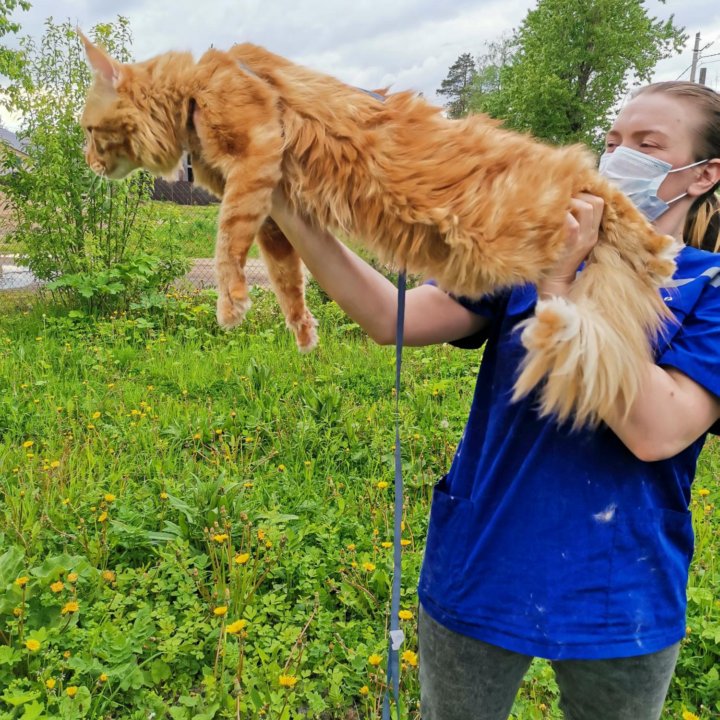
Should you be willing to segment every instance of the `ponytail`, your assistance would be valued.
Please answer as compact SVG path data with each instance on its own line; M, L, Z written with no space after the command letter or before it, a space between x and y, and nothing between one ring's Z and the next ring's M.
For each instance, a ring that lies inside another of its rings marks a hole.
M685 225L684 234L685 242L691 246L712 252L720 252L720 196L716 193L720 190L720 186L715 186L712 190L696 199L689 211Z

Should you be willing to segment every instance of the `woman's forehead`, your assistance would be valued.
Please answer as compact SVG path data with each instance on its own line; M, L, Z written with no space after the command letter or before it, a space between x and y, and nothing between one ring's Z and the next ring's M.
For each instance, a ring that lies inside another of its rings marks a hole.
M683 138L691 139L700 123L700 113L688 100L663 93L646 92L630 100L621 110L612 126L611 130L622 133L658 132L679 140Z

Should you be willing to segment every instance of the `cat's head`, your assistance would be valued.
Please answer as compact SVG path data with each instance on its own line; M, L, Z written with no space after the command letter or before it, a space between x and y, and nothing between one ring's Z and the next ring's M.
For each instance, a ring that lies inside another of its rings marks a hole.
M169 100L157 91L157 62L123 64L109 56L104 50L95 45L78 30L89 62L96 75L87 95L86 102L80 121L86 135L85 158L91 169L99 175L113 179L121 179L137 169L144 168L156 175L169 176L177 168L182 152L177 130L173 125L173 110L162 106Z

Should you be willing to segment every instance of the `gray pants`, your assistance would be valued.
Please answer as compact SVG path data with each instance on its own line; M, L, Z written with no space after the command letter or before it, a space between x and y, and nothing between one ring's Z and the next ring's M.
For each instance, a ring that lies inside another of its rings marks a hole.
M506 650L453 632L435 622L421 607L419 618L419 635L421 714L423 720L506 720L525 674L533 658ZM566 720L658 720L677 660L680 642L661 651L643 656L606 660L579 660L553 661L552 665L561 694L560 705Z

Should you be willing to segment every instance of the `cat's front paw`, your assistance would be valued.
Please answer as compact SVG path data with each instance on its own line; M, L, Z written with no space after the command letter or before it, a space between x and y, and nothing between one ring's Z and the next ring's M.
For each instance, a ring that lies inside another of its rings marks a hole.
M217 302L217 319L220 326L224 329L231 329L241 324L247 311L251 305L251 300L247 297L240 299L235 299L227 295L219 295Z

